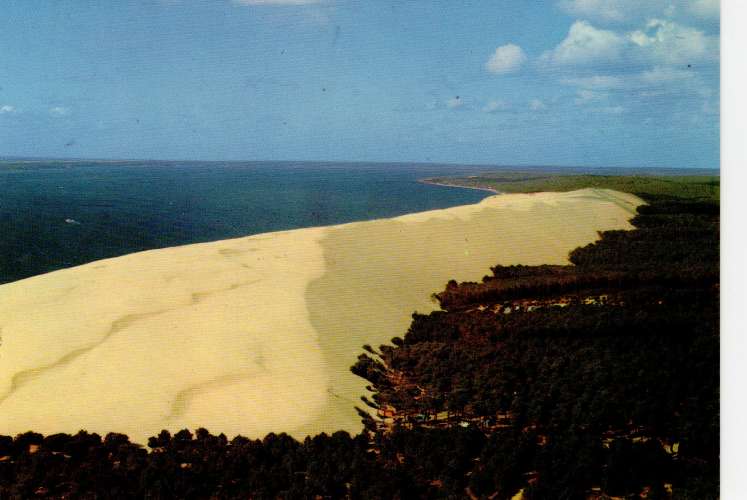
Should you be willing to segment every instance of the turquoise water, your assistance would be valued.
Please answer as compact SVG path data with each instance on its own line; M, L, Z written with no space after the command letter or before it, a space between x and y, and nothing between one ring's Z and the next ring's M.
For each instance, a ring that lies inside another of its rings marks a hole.
M136 251L230 238L272 231L334 224L386 217L477 202L491 193L482 191L426 185L416 181L427 176L463 174L476 171L474 167L415 165L253 162L139 162L39 161L22 163L7 161L0 163L0 284L100 259L122 255Z

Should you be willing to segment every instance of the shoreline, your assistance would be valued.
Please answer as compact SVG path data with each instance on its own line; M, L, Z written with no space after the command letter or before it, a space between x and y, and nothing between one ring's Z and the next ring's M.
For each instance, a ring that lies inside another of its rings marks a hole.
M468 189L478 190L490 192L494 194L506 194L502 192L489 187L471 186L467 186L449 183L441 182L437 182L431 179L425 178L427 179L418 179L417 183L418 182L429 185L445 187L459 188Z
M631 228L629 221L641 199L613 191L588 189L574 192L488 196L478 203L382 219L284 231L141 252L56 271L0 286L0 326L4 340L0 350L0 433L41 432L122 432L141 443L162 430L205 427L212 432L259 438L270 432L285 432L297 438L340 430L356 433L362 428L354 407L365 393L365 382L349 371L364 343L376 346L405 333L414 310L425 314L437 308L430 298L450 280L477 281L494 265L564 263L570 250L596 240L600 230Z

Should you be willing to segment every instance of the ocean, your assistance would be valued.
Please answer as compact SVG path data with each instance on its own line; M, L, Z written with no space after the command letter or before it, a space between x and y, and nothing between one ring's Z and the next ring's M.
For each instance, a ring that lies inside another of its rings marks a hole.
M295 162L185 162L137 161L115 162L62 160L0 161L0 284L97 260L145 250L232 238L267 232L390 217L433 209L475 203L492 193L478 190L427 185L417 181L425 177L476 173L485 167L393 164Z

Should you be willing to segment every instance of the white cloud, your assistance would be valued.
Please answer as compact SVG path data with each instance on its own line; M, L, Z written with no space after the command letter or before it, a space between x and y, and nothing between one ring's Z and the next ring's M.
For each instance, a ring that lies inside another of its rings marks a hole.
M57 107L53 107L49 109L49 113L54 116L63 116L68 115L70 111L69 108L58 106Z
M720 19L720 0L693 0L689 7L690 12L701 18L710 19Z
M526 60L527 58L523 50L518 46L511 43L498 47L485 64L485 68L490 72L496 74L504 74L517 71Z
M693 72L685 70L668 67L657 66L649 70L643 71L638 78L642 84L653 84L668 83L686 80L693 78L694 76Z
M562 10L574 16L606 23L613 23L636 22L647 18L664 16L668 17L681 16L688 14L705 19L718 19L720 13L719 0L559 0L558 5Z
M618 76L602 75L593 75L593 76L569 78L561 79L561 83L568 85L580 87L588 89L611 89L623 87L625 83L624 78Z
M687 109L699 115L718 115L718 85L714 86L695 70L686 70L669 66L656 66L649 69L613 77L599 75L590 77L561 80L561 83L575 87L576 93L573 102L594 112L616 115L627 113L631 108L646 112L654 109L668 110ZM699 112L697 106L701 104Z
M683 26L668 20L653 19L648 21L644 29L632 32L629 37L643 59L666 64L686 64L710 60L718 59L718 37L706 35L703 31L687 26Z
M716 62L719 57L719 39L717 35L709 35L698 29L664 19L651 19L640 29L626 33L597 28L585 21L575 21L564 40L551 50L545 52L539 59L540 65L557 69L561 67L605 67L613 64L619 68L647 65L666 66Z
M582 17L607 21L621 21L627 19L629 15L630 5L631 2L626 2L619 0L563 0L558 3L562 9L571 14Z
M616 23L640 20L648 17L663 16L673 16L678 10L677 4L688 0L560 0L558 5L568 13L576 16L603 22Z
M16 112L16 108L14 106L8 105L4 105L0 106L0 114L11 114Z
M601 92L585 89L581 89L577 91L577 96L574 100L574 103L579 106L585 106L593 112L611 114L620 114L624 112L625 108L619 105L608 105L609 94L605 92Z
M464 100L462 99L458 96L455 97L447 100L446 102L446 106L451 109L456 109L462 107L464 104Z
M580 105L584 105L593 102L601 101L607 98L607 94L603 92L585 89L581 89L577 91L577 96L574 100L575 104Z
M235 4L246 5L303 5L316 4L321 3L322 0L233 0Z
M695 72L665 66L656 66L652 68L636 73L618 76L598 75L585 77L560 79L560 83L579 88L579 98L583 98L580 92L585 92L583 95L587 97L593 95L587 92L595 92L600 95L605 93L599 91L619 91L642 90L653 88L658 90L658 94L669 85L679 84L696 79Z
M572 25L566 38L557 46L553 49L544 53L540 58L540 62L555 65L584 65L596 62L610 62L618 60L626 44L626 38L612 31L596 28L586 21L576 21Z
M537 99L533 99L529 101L529 105L530 109L534 111L538 111L546 109L547 107L541 100Z
M505 110L509 107L507 103L501 100L490 100L482 109L483 112L489 113L493 113Z

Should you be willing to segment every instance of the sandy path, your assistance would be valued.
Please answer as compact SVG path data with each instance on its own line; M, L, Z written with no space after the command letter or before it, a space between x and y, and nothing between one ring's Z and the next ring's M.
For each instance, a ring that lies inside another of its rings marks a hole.
M479 280L493 264L564 263L569 250L597 239L598 230L630 228L628 221L640 199L603 189L571 192L493 196L477 204L374 221L265 234L250 237L151 251L100 261L0 286L0 434L13 434L31 429L40 432L124 432L140 443L160 430L205 427L215 433L259 437L271 431L286 431L299 438L318 431L359 430L360 422L353 409L366 384L348 371L365 342L375 345L404 334L414 310L425 312L436 307L429 297L450 279Z

